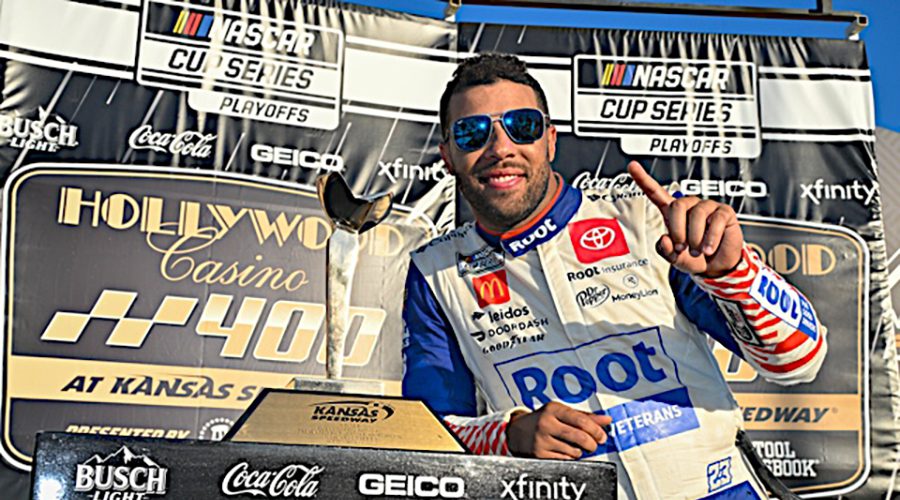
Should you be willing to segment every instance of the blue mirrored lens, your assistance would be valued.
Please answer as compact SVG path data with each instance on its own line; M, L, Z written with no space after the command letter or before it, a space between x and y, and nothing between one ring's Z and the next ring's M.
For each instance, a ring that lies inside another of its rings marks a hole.
M455 143L462 150L468 152L474 151L483 147L487 142L490 136L492 122L490 116L486 115L476 115L459 119L454 123L452 132Z
M522 144L535 142L542 137L544 126L544 117L542 112L536 109L518 109L509 111L503 114L502 119L503 126L509 136L514 142Z

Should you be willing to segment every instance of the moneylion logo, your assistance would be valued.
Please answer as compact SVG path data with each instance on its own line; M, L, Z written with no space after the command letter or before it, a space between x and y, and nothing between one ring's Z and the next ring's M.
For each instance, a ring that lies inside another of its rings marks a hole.
M377 401L352 400L348 401L331 401L315 403L309 406L313 406L312 420L357 423L373 423L391 418L395 411L391 406Z
M144 499L151 495L165 495L167 487L167 479L168 469L160 465L145 455L136 455L124 445L119 450L105 457L96 454L83 463L76 465L75 492L93 493L93 499L133 498Z
M129 146L135 150L141 150L148 149L156 152L174 155L180 155L195 158L208 158L212 153L212 143L216 138L216 134L205 134L194 131L184 131L176 133L154 131L148 123L139 127L132 132L129 138Z
M274 470L251 470L248 462L240 462L229 469L222 480L221 487L222 493L228 496L249 495L267 498L314 498L318 492L319 480L315 478L324 471L324 467L318 465L290 464Z

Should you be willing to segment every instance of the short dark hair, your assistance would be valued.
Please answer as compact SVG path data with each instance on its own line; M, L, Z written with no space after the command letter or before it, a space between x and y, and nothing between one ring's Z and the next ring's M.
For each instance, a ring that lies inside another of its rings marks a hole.
M529 86L534 90L539 107L545 114L549 114L545 93L535 78L528 73L525 63L514 55L494 53L484 53L473 57L467 58L460 63L454 72L453 77L447 85L441 97L439 115L443 139L449 137L449 103L452 96L475 86L494 84L502 79Z

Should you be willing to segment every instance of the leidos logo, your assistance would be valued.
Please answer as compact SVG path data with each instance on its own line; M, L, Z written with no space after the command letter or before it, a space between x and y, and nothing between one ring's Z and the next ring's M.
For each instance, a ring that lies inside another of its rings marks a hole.
M696 63L674 64L636 64L608 63L602 66L601 87L626 87L634 89L658 89L724 91L728 90L728 84L731 73L728 68Z
M483 308L489 305L494 305L506 303L510 300L510 296L506 273L505 269L482 276L473 277L472 283L478 302L479 307Z
M625 255L630 252L620 225L616 219L604 219L598 218L569 223L569 233L576 256L581 263L590 264L609 257Z
M62 148L73 148L79 145L77 138L78 127L67 123L60 116L50 113L41 107L38 107L38 119L32 119L21 116L0 115L0 139L9 139L9 146L14 148L53 153L58 151Z
M394 414L394 409L390 406L377 401L333 401L329 402L322 402L313 404L312 420L317 420L339 422L362 423L373 423L379 421L386 420Z
M108 500L126 498L142 500L152 495L165 495L167 486L167 477L168 469L161 466L145 455L136 455L123 445L117 452L103 458L96 454L82 464L76 465L75 492L93 493L92 498L96 500Z

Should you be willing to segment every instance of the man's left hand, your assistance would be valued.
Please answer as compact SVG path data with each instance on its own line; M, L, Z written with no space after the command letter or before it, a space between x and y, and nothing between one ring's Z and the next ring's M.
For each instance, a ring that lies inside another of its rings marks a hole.
M712 278L725 276L740 263L744 238L734 210L728 205L691 196L675 198L642 168L638 162L632 160L626 168L635 182L661 213L667 228L667 233L660 237L656 245L657 252L679 270Z

